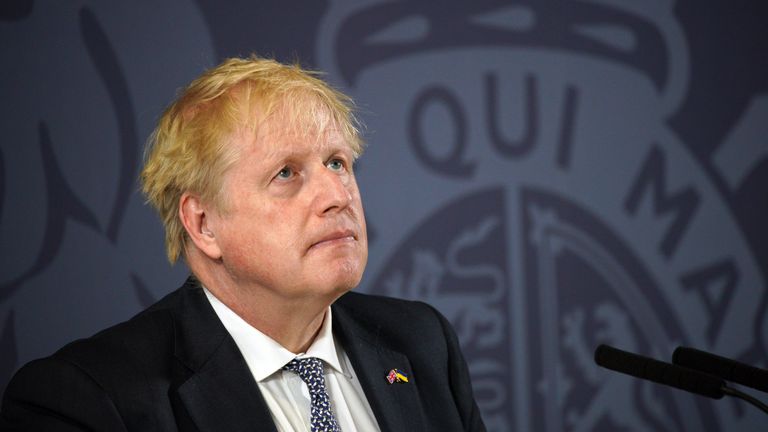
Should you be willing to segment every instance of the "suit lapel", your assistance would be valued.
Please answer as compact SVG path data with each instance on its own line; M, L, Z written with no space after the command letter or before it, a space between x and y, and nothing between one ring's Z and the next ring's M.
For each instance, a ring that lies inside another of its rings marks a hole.
M410 362L405 355L386 346L378 336L379 326L360 321L351 310L337 304L333 308L333 331L348 355L382 432L425 431L422 406L418 394L418 377L412 375ZM388 371L397 368L408 374L409 382L390 384L386 378Z
M229 338L213 355L204 367L178 388L178 395L190 416L201 432L228 431L232 432L261 430L270 431L276 430L270 413L251 374L235 344Z
M191 374L177 386L177 395L200 432L229 431L234 432L260 430L277 432L271 415L254 379L234 341L219 320L198 283L189 281L182 293L180 304L174 310L175 324L175 355Z

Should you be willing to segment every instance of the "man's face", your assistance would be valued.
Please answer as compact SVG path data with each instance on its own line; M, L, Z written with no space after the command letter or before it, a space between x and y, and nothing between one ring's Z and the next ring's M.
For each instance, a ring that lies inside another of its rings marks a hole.
M231 145L239 146L240 156L225 176L222 192L225 212L214 212L210 219L221 252L224 266L237 285L244 288L258 287L287 298L319 296L334 297L355 287L360 281L367 259L367 240L366 227L360 195L352 169L353 154L343 136L331 127L323 133L306 136L288 131L279 120L271 120L262 125L256 138L242 134L234 136Z

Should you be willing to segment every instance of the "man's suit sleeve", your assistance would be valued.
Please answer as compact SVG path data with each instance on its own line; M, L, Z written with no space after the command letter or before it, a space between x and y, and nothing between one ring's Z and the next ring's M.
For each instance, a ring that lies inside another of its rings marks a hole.
M443 315L433 307L428 305L438 318L443 330L447 344L449 368L449 380L455 403L463 424L464 431L486 431L484 424L474 397L469 372L468 367L461 351L457 335L451 325Z
M0 413L0 431L49 431L53 432L76 431L125 431L126 429L112 401L103 389L83 370L72 362L55 356L31 362L18 371L6 388Z

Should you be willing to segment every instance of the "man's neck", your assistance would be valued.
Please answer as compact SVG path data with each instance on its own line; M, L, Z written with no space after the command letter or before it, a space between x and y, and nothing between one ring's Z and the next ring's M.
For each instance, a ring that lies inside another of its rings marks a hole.
M291 297L257 286L245 286L236 283L224 274L188 261L189 266L200 282L220 301L250 325L271 338L290 351L298 354L306 351L313 342L321 327L328 307L336 299L325 296L301 297Z
M233 294L232 290L206 285L210 292L246 322L277 342L283 347L296 354L306 352L319 332L330 302L323 302L304 300L289 300L265 293L255 292L239 289L237 294Z

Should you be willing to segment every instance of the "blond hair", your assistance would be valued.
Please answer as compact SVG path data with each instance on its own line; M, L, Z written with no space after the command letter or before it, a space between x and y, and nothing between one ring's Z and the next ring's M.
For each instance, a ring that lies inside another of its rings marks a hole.
M280 116L280 121L303 133L320 133L329 126L338 128L356 157L362 153L362 144L353 110L352 100L317 77L318 72L304 70L298 64L286 65L273 60L252 56L246 59L232 58L207 71L184 89L173 103L165 110L147 144L144 167L141 174L142 189L148 201L158 212L164 225L166 250L169 261L173 264L184 251L187 234L178 216L180 200L185 191L193 193L221 208L224 203L219 193L225 172L238 159L237 148L229 143L232 134L239 130L256 131L261 124L275 114Z

